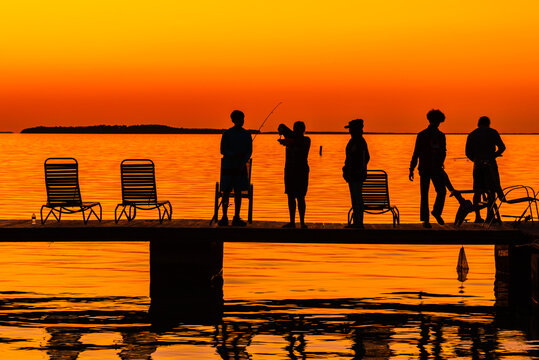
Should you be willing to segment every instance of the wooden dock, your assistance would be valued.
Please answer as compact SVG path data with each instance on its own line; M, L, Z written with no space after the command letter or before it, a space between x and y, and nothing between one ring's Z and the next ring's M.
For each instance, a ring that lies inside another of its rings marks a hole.
M231 242L300 243L355 244L392 244L437 245L457 244L461 245L491 245L508 244L515 245L529 243L536 239L539 232L537 228L523 227L515 229L509 225L495 226L489 229L480 225L472 224L464 224L461 228L456 228L449 224L444 226L433 224L433 229L425 229L419 224L403 224L394 228L389 224L376 224L368 225L362 230L344 228L344 224L328 223L311 223L308 229L285 229L281 228L284 223L278 222L257 221L243 228L230 226L226 227L209 226L209 220L178 220L166 221L161 224L157 221L147 220L123 221L116 225L113 221L94 222L84 225L82 221L64 220L60 223L49 221L45 225L33 224L26 220L0 220L0 242L75 242L100 241L143 242L160 240L189 241L205 240Z

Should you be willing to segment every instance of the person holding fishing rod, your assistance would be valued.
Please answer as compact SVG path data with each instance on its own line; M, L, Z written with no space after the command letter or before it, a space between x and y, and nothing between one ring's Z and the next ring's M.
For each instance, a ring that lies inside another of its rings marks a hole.
M241 192L249 190L249 182L246 164L252 155L252 140L249 132L243 128L244 120L244 112L235 109L230 116L234 126L224 132L222 136L220 147L220 151L223 156L221 160L221 175L220 182L223 193L222 198L222 206L223 216L218 223L219 226L228 226L228 220L227 213L229 202L230 192L234 189L235 201L235 214L232 222L232 226L246 226L246 222L240 218L241 202Z
M305 124L301 121L296 121L293 126L293 131L282 123L278 127L278 131L279 135L284 136L284 139L277 139L279 143L286 147L286 157L284 175L285 192L288 197L288 203L290 222L284 225L283 228L295 228L296 201L300 219L300 225L302 229L306 229L305 218L306 205L305 198L307 192L309 175L308 156L311 143L311 139L305 136Z

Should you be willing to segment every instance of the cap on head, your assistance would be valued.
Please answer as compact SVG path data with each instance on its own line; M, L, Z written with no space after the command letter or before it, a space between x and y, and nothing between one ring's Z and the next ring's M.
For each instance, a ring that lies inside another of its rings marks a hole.
M363 129L364 125L364 123L363 119L357 119L350 121L345 127L345 128L354 129L358 128Z
M431 123L441 123L445 121L445 115L440 110L436 109L431 109L427 114L427 118L430 124Z
M230 115L230 117L233 123L235 124L240 123L243 125L244 117L245 117L243 112L239 110L234 110Z
M478 121L478 126L490 127L490 119L486 116L481 116Z

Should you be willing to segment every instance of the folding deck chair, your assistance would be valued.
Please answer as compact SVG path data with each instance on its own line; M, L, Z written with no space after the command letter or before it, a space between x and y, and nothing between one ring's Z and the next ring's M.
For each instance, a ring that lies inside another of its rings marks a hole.
M246 165L248 176L249 186L247 191L242 191L241 196L243 198L248 198L248 223L252 224L253 202L253 184L251 183L252 161L252 157L247 161ZM210 225L215 221L216 223L218 220L218 211L221 204L219 200L224 195L220 187L220 183L216 182L215 190L214 213ZM235 197L234 190L233 189L230 194L230 199Z
M502 214L501 217L512 218L514 219L513 224L515 227L522 222L530 221L533 223L539 219L539 209L538 205L539 197L539 191L537 194L531 186L519 185L513 185L515 186L510 186L503 189L503 193L504 197L502 198L497 197L493 205L495 211L499 211L501 207L505 204L509 205L524 204L524 208L520 207L518 214L511 215L507 214ZM492 223L492 220L488 225L489 227ZM508 207L505 205L504 209ZM534 214L534 208L535 210L535 217Z
M390 211L393 217L393 226L400 224L400 216L398 208L395 206L390 204L390 200L388 186L388 177L386 172L382 170L367 170L367 176L363 184L362 190L362 194L364 205L364 212L370 214L383 214ZM348 215L348 224L352 224L353 214L353 208L350 208Z
M166 216L170 221L172 217L172 208L171 204L168 200L162 201L157 201L157 195L154 163L148 159L126 159L121 162L122 203L118 204L115 209L115 221L117 224L124 214L129 222L136 217L136 210L152 210L157 209L159 214L159 222L162 223ZM122 209L121 210L118 217L118 209Z
M41 223L44 224L51 214L59 223L62 214L71 214L81 212L83 216L84 223L87 224L92 214L101 222L102 216L102 208L99 202L83 202L81 198L78 175L78 164L75 158L47 158L44 163L45 175L45 180L47 195L47 203L41 207L40 213L41 217ZM50 209L45 218L43 216L43 209ZM99 215L94 211L94 207L99 207ZM88 217L84 216L86 211L89 211Z

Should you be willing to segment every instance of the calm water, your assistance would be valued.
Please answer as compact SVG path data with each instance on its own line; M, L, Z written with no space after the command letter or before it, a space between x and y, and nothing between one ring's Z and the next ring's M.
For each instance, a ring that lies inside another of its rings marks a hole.
M527 318L517 320L519 315L495 309L493 248L489 246L466 247L470 271L467 282L459 283L455 269L459 246L428 247L413 246L225 244L224 273L225 312L223 325L181 325L164 329L154 327L149 316L149 244L132 243L0 244L3 256L0 266L0 359L313 359L340 358L373 359L398 358L531 358L539 356L537 324ZM103 203L105 218L113 219L113 209L120 199L119 162L126 158L152 158L156 165L159 198L171 200L176 218L211 218L215 183L219 176L219 135L44 135L2 134L0 144L4 164L0 169L0 219L29 219L46 200L42 165L46 157L71 156L78 158L83 199ZM310 159L311 173L307 205L307 222L344 222L349 206L348 189L341 176L347 135L313 135ZM419 179L410 184L407 177L414 136L392 136L366 135L371 154L370 169L384 169L389 173L391 201L400 208L402 222L418 222ZM287 220L287 208L283 182L284 149L276 143L277 135L261 135L254 143L253 180L255 188L255 220ZM537 186L539 142L537 136L503 136L508 149L499 162L503 185L526 184ZM471 163L463 159L465 136L448 136L447 171L457 189L471 188ZM450 222L456 213L457 202L448 197L444 214ZM366 216L366 222L391 222L390 215ZM150 218L156 214L139 214ZM323 145L323 156L317 153Z

